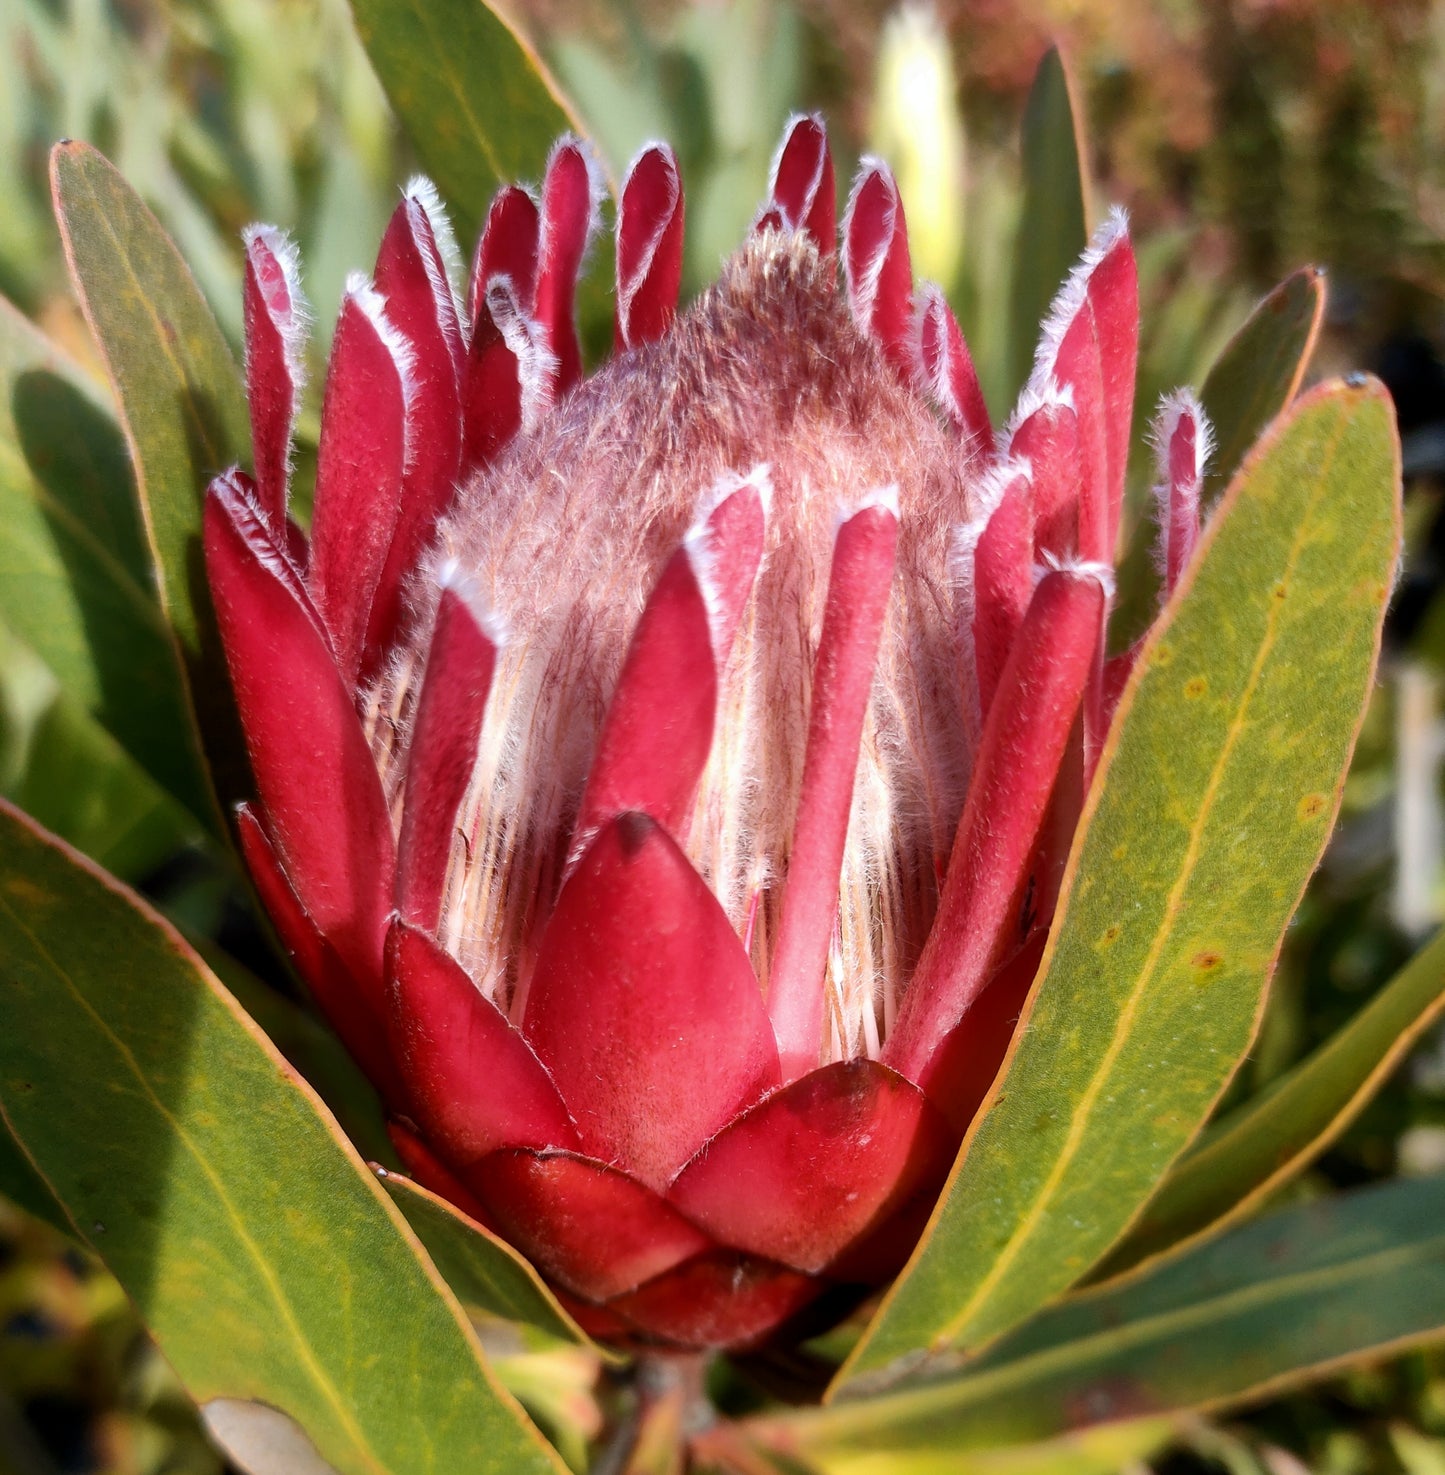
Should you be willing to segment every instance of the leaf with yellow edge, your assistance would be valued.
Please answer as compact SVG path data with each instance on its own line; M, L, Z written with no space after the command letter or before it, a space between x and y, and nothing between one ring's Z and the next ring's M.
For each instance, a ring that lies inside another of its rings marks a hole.
M1180 1417L1192 1409L1226 1407L1395 1349L1445 1338L1445 1177L1392 1182L1294 1207L1262 1218L1121 1283L1071 1296L1006 1337L963 1371L877 1396L840 1401L829 1408L763 1416L747 1427L766 1443L812 1455L815 1450L890 1453L904 1467L921 1454L951 1451L957 1458L1149 1417Z
M524 1257L504 1241L435 1194L399 1173L377 1170L381 1181L427 1250L429 1256L463 1305L476 1312L528 1324L561 1340L590 1345L590 1340L556 1299Z
M953 1177L915 1254L839 1377L844 1388L886 1384L937 1357L951 1363L973 1355L1076 1282L1114 1244L1208 1115L1251 1041L1284 930L1329 835L1374 669L1400 542L1399 452L1388 395L1375 380L1328 382L1298 401L1250 456L1221 502L1190 567L1139 658L1104 750L1073 846L1049 945L1004 1066L966 1139Z
M267 1404L296 1422L325 1462L343 1475L451 1475L457 1471L561 1475L561 1463L490 1374L461 1308L427 1260L409 1228L321 1105L180 937L141 901L7 805L0 804L0 1106L6 1124L85 1240L120 1281L188 1392L202 1406L218 1400Z

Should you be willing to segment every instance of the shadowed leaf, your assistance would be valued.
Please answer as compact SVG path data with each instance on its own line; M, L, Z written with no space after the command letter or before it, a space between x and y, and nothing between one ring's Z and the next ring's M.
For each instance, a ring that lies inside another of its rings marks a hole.
M1325 285L1323 273L1315 266L1297 270L1264 298L1224 349L1206 377L1200 397L1215 432L1215 451L1206 475L1203 497L1206 506L1223 490L1258 437L1297 394L1318 335L1324 309Z
M465 1307L503 1319L525 1323L562 1340L590 1345L590 1341L546 1287L530 1264L505 1242L431 1192L398 1173L385 1172L381 1177L383 1184L412 1227L439 1271Z
M351 0L359 36L392 105L454 215L464 240L470 243L478 233L492 195L501 183L540 179L551 143L563 132L584 132L536 53L514 27L484 0Z
M52 152L51 175L55 207L73 283L115 389L130 450L161 608L177 643L217 788L226 800L246 792L244 758L205 581L200 542L201 514L206 483L214 474L249 457L248 417L239 371L210 310L172 242L143 202L102 155L83 143L62 143ZM201 813L219 835L225 831L213 801Z
M123 435L97 391L73 365L7 303L0 301L0 525L0 615L45 662L69 697L97 719L154 780L201 820L217 823L175 650L155 594Z
M1040 328L1057 291L1087 246L1086 206L1079 127L1071 99L1067 74L1058 48L1051 48L1040 61L1026 105L1022 135L1023 203L1013 265L1009 345L1010 376L1008 402L1012 402L1029 376Z

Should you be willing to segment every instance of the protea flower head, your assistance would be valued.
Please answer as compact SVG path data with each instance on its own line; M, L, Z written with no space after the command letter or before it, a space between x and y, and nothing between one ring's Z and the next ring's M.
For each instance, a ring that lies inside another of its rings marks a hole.
M755 229L709 290L677 312L685 201L672 152L652 145L631 166L617 209L616 353L584 378L572 299L602 193L583 144L558 143L539 194L506 187L495 199L460 301L449 229L428 184L410 185L384 237L373 278L348 285L327 372L310 539L287 518L288 470L305 315L292 248L268 227L248 233L245 303L255 471L219 476L206 506L207 567L260 798L238 821L258 890L320 1004L383 1094L409 1171L529 1255L590 1330L615 1340L686 1347L748 1346L887 1279L905 1260L1006 1049L1047 930L1067 848L1123 667L1102 654L1131 418L1137 337L1136 270L1123 216L1112 216L1058 296L1018 409L996 436L960 329L937 288L913 288L902 202L885 165L865 160L837 232L833 169L821 121L790 124ZM1207 429L1192 399L1176 398L1160 422L1163 571L1172 586L1195 536Z

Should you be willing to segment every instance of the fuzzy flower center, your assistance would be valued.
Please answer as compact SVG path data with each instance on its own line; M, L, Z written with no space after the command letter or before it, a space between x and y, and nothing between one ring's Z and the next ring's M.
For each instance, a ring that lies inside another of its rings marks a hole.
M765 232L753 238L664 336L613 359L520 434L497 461L462 489L416 595L432 602L444 567L505 632L473 774L453 846L440 938L496 1001L520 1019L541 931L563 882L580 798L630 637L654 582L721 484L765 466L772 490L765 561L720 682L714 744L686 831L676 837L727 912L766 991L800 794L812 683L837 524L867 499L895 488L901 514L898 558L860 751L826 978L825 1059L876 1055L929 927L960 810L970 755L948 562L948 533L972 514L956 439L855 326L837 285L834 260L821 258L806 235ZM397 798L425 644L402 650L374 697L371 728L390 796Z

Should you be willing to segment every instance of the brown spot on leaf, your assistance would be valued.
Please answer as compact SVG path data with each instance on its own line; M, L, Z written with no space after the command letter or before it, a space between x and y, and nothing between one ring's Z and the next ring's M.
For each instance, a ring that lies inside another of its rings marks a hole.
M1313 792L1307 794L1301 799L1297 808L1298 817L1302 820L1311 820L1323 814L1327 808L1327 798L1323 793Z
M1185 697L1192 700L1202 697L1208 689L1207 679L1201 675L1196 675L1186 682L1183 689Z
M1211 950L1201 950L1190 959L1191 966L1202 972L1211 972L1217 969L1224 961L1221 953Z

